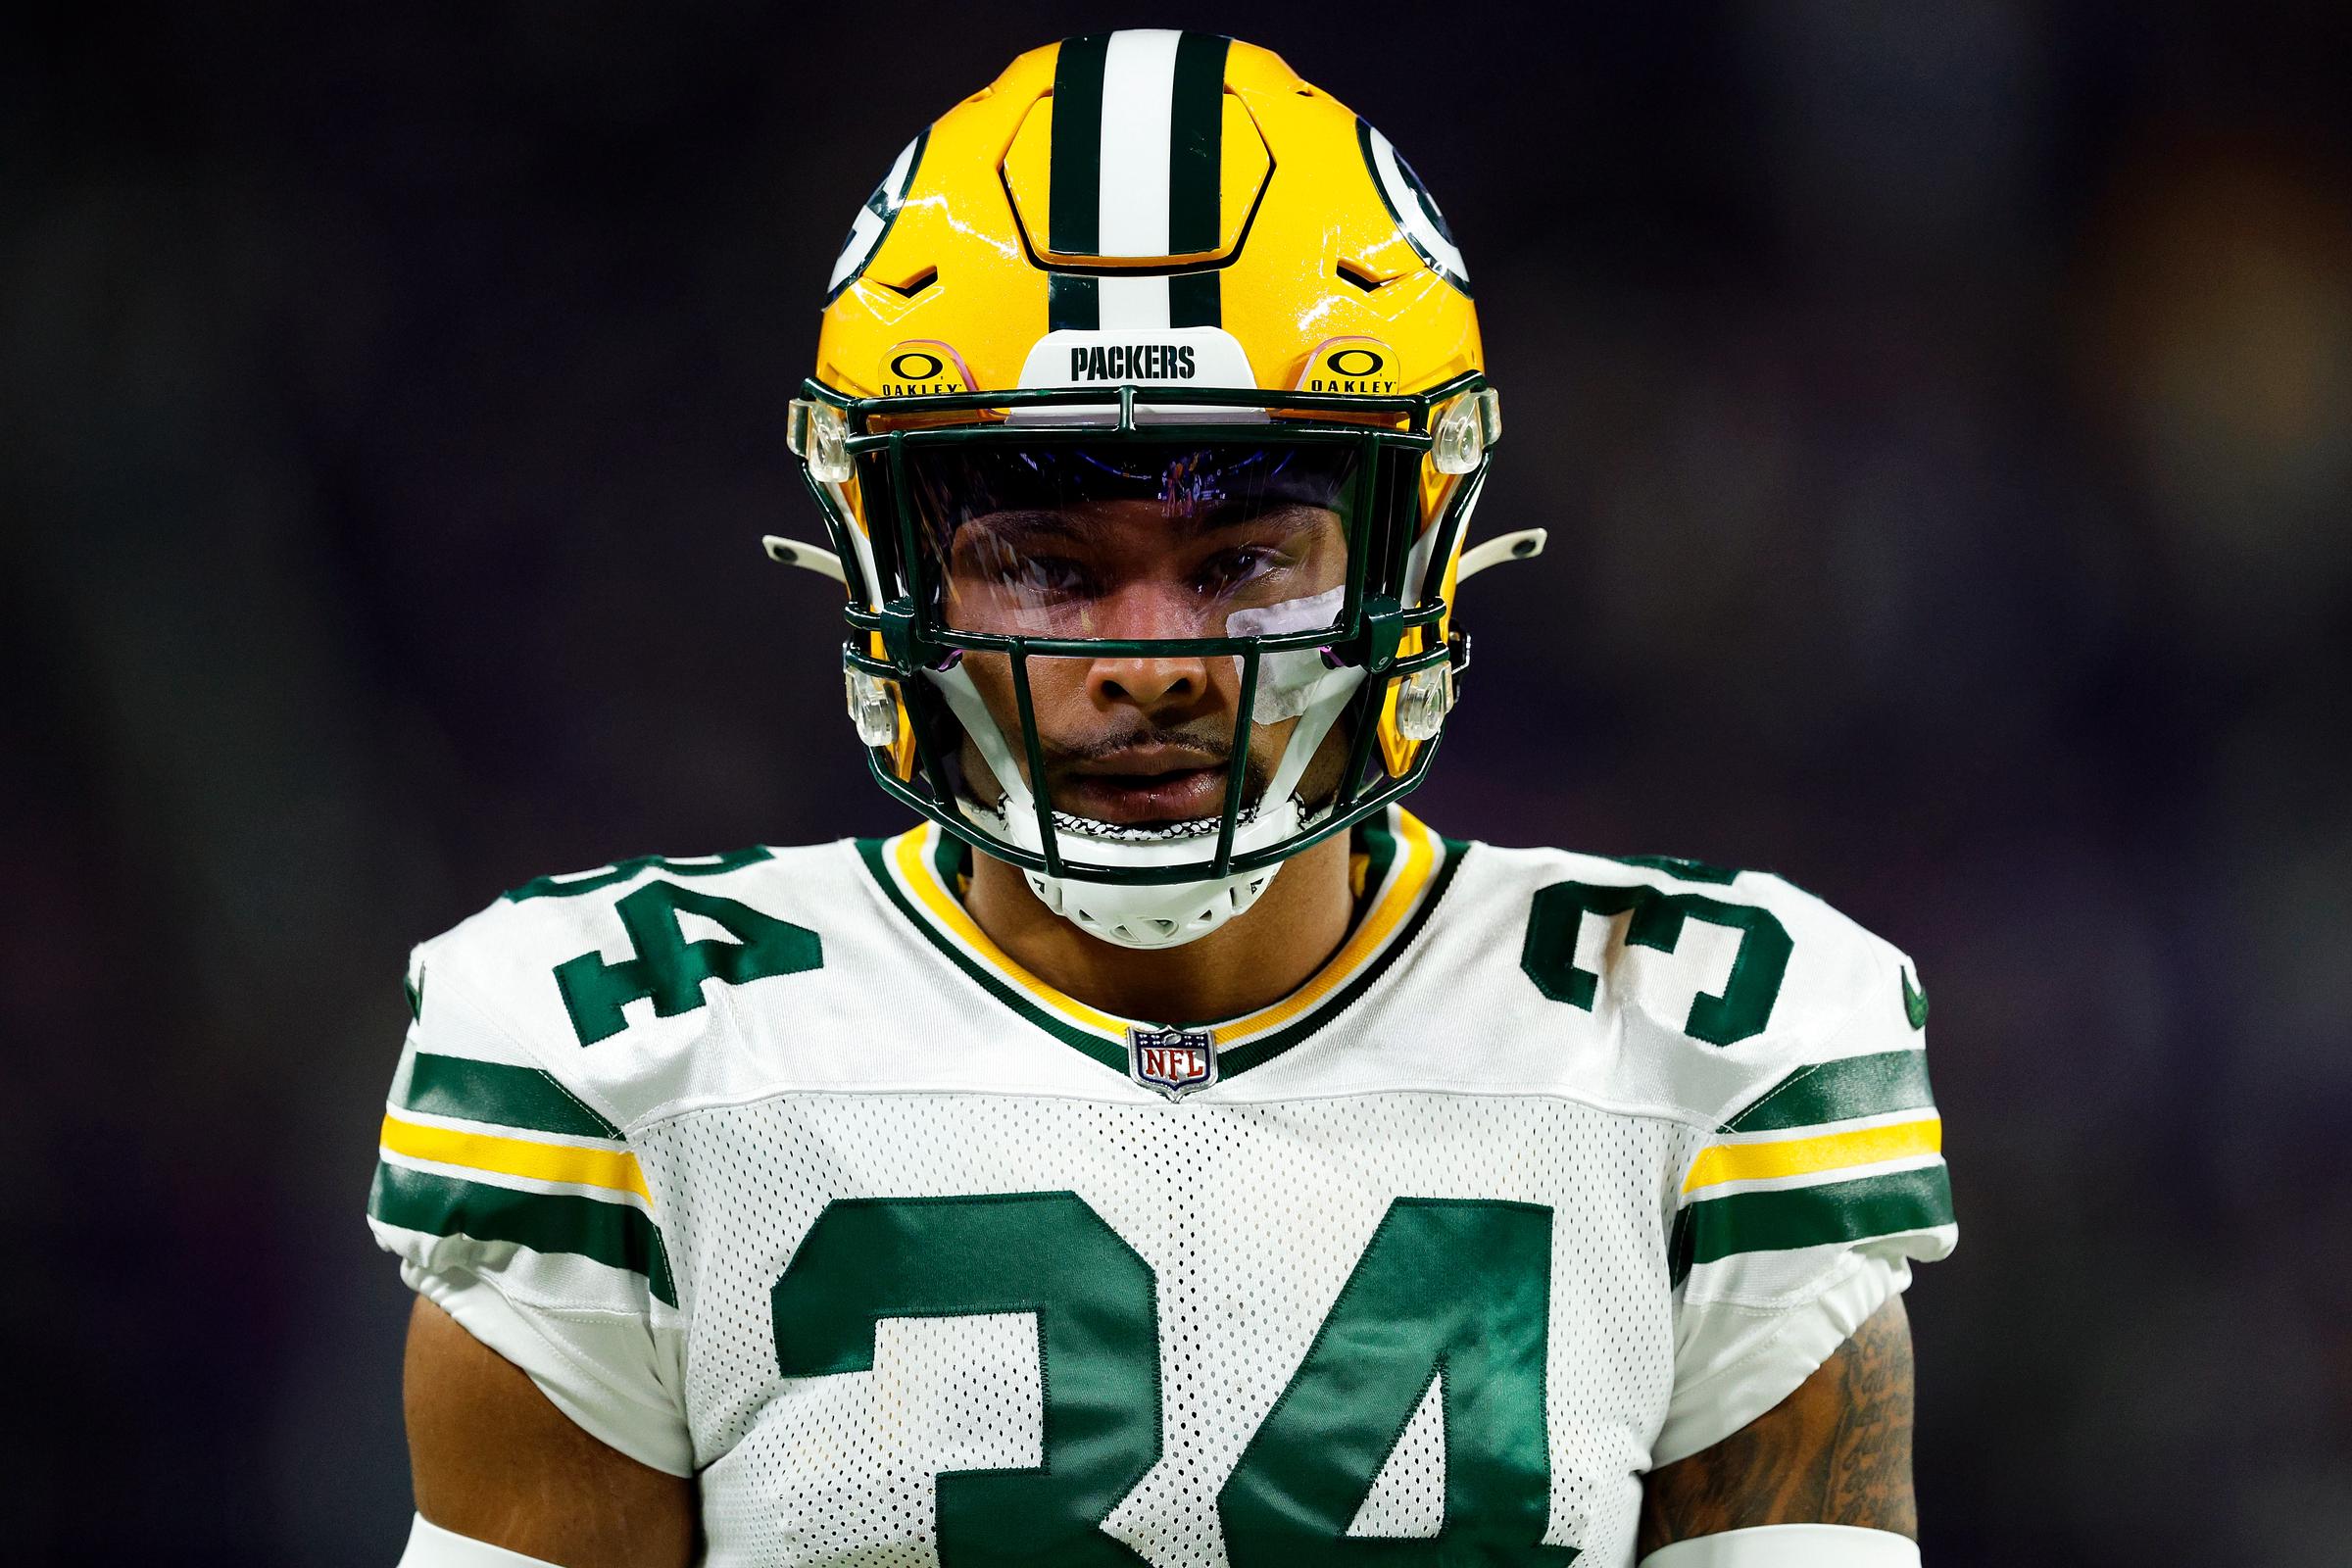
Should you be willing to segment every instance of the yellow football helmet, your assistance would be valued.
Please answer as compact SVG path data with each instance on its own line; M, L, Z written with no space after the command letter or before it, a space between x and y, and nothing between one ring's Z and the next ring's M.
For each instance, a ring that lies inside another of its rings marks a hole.
M1466 525L1500 430L1464 266L1437 204L1384 136L1264 49L1203 33L1131 30L1078 37L1025 54L906 145L857 218L830 276L814 374L791 409L789 438L827 522L832 552L770 539L771 555L840 576L849 592L845 659L851 712L882 788L978 850L1021 865L1045 902L1102 939L1141 948L1190 942L1250 906L1288 857L1380 809L1420 783L1441 735L1468 646L1449 621ZM1049 666L1199 660L1234 684L1223 736L1153 751L1218 762L1155 784L1150 812L1091 810L1087 775L1061 789L1038 718ZM1470 563L1541 549L1532 532L1483 546Z

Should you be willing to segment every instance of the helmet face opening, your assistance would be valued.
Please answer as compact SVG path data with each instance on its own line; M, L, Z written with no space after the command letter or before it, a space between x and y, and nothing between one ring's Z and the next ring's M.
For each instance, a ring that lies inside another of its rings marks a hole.
M1360 454L1342 445L1143 443L1036 445L1006 442L910 449L905 462L909 503L934 611L945 631L1048 638L1190 638L1335 630L1344 599Z
M1132 388L1082 393L1100 418L1076 421L1073 393L1001 394L978 422L901 428L911 399L841 404L856 483L812 484L844 555L871 574L849 608L848 668L890 686L906 713L907 743L868 749L883 788L983 851L1047 876L1132 887L1200 882L1260 871L1373 813L1419 783L1437 735L1397 748L1394 713L1407 685L1452 679L1442 584L1478 485L1431 474L1432 413L1481 385L1474 375L1368 420L1356 399L1346 423L1277 407L1301 395L1223 393L1232 422L1148 417ZM1019 417L1032 399L1065 416L1046 425Z

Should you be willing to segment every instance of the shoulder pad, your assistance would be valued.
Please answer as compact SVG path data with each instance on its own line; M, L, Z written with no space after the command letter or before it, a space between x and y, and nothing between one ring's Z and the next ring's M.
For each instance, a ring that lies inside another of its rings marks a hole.
M759 848L701 858L638 858L581 873L536 878L414 952L408 981L418 1040L426 1053L456 1032L487 1041L459 1054L505 1054L534 1064L601 1118L625 1129L691 1093L724 1092L731 1074L718 1027L726 989L821 967L824 948L810 912L835 898L853 853L845 844L786 849Z
M1736 870L1670 857L1608 858L1552 851L1504 851L1526 919L1517 956L1525 977L1560 1009L1564 1026L1616 1044L1618 1087L1631 1099L1709 1128L1721 1126L1807 1065L1849 1056L1919 1052L1926 1003L1904 955L1814 896L1771 873Z

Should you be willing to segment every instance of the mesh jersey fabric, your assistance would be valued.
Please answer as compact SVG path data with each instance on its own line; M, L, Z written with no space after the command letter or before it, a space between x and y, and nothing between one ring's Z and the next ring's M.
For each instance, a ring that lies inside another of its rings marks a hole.
M1219 1075L1173 1103L1129 1076L1124 1021L1036 984L958 915L953 856L924 828L893 841L631 863L530 885L417 952L411 974L418 1014L393 1087L370 1222L405 1273L604 1442L700 1485L710 1563L934 1562L946 1528L960 1558L987 1556L991 1498L1028 1498L1006 1529L1044 1528L1056 1508L1152 1565L1262 1561L1278 1544L1250 1498L1298 1505L1348 1537L1481 1539L1480 1497L1533 1495L1524 1533L1596 1563L1631 1563L1642 1473L1717 1441L1784 1398L1873 1309L1955 1240L1907 960L1777 877L1452 843L1396 811L1358 844L1366 909L1335 963L1288 1003L1211 1029ZM1525 1443L1458 1368L1507 1364L1461 1326L1467 1300L1493 1301L1528 1343ZM1506 1281L1408 1263L1403 1218L1537 1240ZM1360 1408L1328 1401L1350 1381L1349 1347L1383 1361L1386 1395ZM1330 1464L1303 1471L1258 1434L1329 1430Z

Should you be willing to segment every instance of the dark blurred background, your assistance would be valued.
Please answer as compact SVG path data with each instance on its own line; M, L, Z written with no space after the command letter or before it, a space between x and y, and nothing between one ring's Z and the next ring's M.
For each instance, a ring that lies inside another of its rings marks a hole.
M1510 423L1480 531L1548 524L1551 554L1466 591L1479 666L1421 811L1452 833L1778 868L1915 954L1935 1000L1934 1054L1965 1241L1912 1295L1921 1367L1920 1492L1931 1564L2327 1565L2352 1558L2352 6L2114 3L1320 6L300 5L232 0L201 6L40 5L0 53L0 801L18 826L0 841L0 1092L22 1117L5 1341L13 1352L0 1556L26 1563L390 1563L409 1516L397 1373L406 1294L361 1223L380 1099L399 1047L404 951L531 875L613 858L893 830L842 716L832 594L757 558L760 532L816 533L781 442L781 410L811 361L821 284L852 212L912 130L1037 42L1114 24L1199 25L1262 41L1386 129L1431 180L1468 253Z

